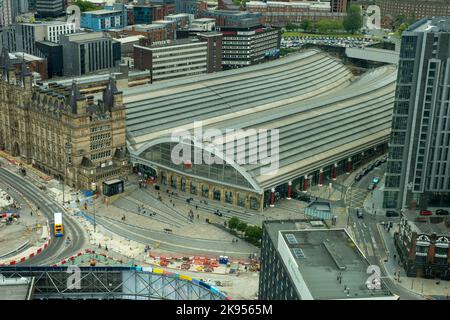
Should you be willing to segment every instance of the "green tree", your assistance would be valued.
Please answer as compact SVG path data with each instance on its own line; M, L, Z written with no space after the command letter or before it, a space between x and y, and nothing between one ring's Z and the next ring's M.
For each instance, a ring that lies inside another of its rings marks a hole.
M237 230L243 232L245 232L248 226L245 222L241 221L237 226Z
M405 23L402 23L399 27L397 31L397 33L401 36L404 31L409 27L409 24Z
M313 26L310 20L309 20L306 19L301 21L299 26L303 31L307 32L312 30Z
M246 230L245 229L245 234L246 238L250 241L259 241L262 237L262 228L258 226L248 226Z
M342 22L334 20L327 19L323 19L323 20L318 21L316 25L317 31L320 33L332 33L340 30L343 28L342 23Z
M229 219L228 223L228 227L231 229L236 229L240 222L240 221L237 217L233 217Z
M343 22L343 26L347 32L353 34L362 28L363 22L363 20L360 7L357 5L351 5L348 10L347 15L344 20Z
M101 9L102 8L95 5L95 4L88 1L82 0L78 0L73 3L79 7L81 12L92 11Z
M286 30L289 31L293 31L295 29L295 25L293 23L289 22L288 22L285 27Z

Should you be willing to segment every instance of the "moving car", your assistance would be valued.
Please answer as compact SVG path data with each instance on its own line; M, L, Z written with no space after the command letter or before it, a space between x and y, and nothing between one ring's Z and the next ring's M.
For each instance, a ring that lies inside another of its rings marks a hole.
M421 216L428 216L432 215L432 212L429 210L421 210L420 213Z
M381 181L380 177L377 176L372 179L372 183L376 185L377 184Z
M375 188L375 184L371 183L372 184L368 184L370 185L366 188L370 191L371 191Z
M398 217L399 215L400 214L396 211L392 210L387 210L386 213L386 217Z
M363 214L362 210L358 209L357 210L357 217L361 219L363 218Z
M439 210L436 210L436 215L449 215L449 211L441 209L437 209Z

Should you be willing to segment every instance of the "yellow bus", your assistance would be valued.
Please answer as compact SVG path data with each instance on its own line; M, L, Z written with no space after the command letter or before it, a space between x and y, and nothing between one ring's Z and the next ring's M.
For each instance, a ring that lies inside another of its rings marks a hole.
M62 237L64 234L64 230L62 220L62 213L60 212L56 212L58 213L54 213L54 236L57 237Z

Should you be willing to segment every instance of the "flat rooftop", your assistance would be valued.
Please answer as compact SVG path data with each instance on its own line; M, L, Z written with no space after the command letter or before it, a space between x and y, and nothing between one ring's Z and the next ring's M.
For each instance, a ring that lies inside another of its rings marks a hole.
M101 15L112 14L116 14L123 13L119 10L110 10L105 9L101 10L95 10L91 11L83 12L83 14L90 15Z
M31 287L32 279L28 278L5 278L0 273L0 300L30 300L31 296Z
M343 299L397 299L381 281L381 289L371 290L367 288L366 283L369 276L366 271L370 264L353 240L344 229L314 229L304 220L292 221L273 221L265 222L266 230L277 248L286 266L290 265L292 269L287 268L295 284L302 289L302 298L306 299L309 293L314 300ZM337 279L341 275L341 282ZM303 279L303 284L298 279ZM348 287L348 293L344 289Z

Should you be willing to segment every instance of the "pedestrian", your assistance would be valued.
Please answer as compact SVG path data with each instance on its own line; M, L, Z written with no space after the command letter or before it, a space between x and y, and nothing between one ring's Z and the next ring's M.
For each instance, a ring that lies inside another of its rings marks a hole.
M173 207L175 207L175 203L173 203Z
M198 210L198 205L195 205L196 210Z
M198 213L197 215L197 219L199 219L200 218Z
M30 215L33 216L33 212L31 210Z

